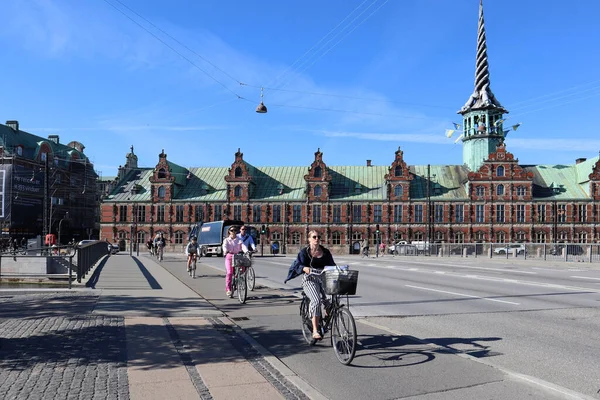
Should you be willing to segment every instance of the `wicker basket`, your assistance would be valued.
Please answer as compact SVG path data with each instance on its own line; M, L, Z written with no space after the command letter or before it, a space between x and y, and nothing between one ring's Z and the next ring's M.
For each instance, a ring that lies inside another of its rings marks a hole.
M239 267L246 268L251 266L251 259L243 254L234 254L234 258L233 263L235 267Z
M358 271L354 270L326 270L321 276L324 290L327 295L355 295L357 286L358 276Z

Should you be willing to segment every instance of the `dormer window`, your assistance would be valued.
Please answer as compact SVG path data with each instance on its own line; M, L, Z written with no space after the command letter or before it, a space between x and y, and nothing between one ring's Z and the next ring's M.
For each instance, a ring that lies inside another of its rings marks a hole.
M476 189L476 196L481 197L483 197L485 194L485 188L482 186L477 186Z
M403 175L403 170L402 166L399 166L399 165L395 167L394 171L394 175L395 177L399 177Z
M361 193L361 191L362 187L361 187L360 183L357 182L355 185L355 193Z
M241 166L240 168L239 166L235 168L234 172L234 176L237 178L242 177L242 171Z
M242 187L240 185L236 185L234 189L234 196L236 197L240 197L242 194Z
M504 177L505 175L505 168L502 166L498 166L497 168L496 175L499 177Z
M166 195L166 191L165 187L161 186L158 189L158 198L160 199L164 199Z
M315 178L322 177L322 168L320 166L316 166L314 169L314 176Z
M46 152L42 152L41 155L41 161L44 162L47 160L47 154Z
M166 172L164 168L163 168L159 169L159 170L157 175L158 179L162 179L166 178Z
M396 185L394 188L394 196L397 197L402 197L403 195L403 186L401 185Z
M17 146L16 151L18 156L22 156L23 154L23 147L21 146Z
M322 193L322 187L319 185L318 185L314 187L314 196L316 197L320 197Z
M504 185L498 185L496 189L497 195L500 196L504 195Z

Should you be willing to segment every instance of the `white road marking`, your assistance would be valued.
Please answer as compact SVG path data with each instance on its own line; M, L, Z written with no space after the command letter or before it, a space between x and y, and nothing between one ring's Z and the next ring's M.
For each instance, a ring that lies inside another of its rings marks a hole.
M436 292L448 294L465 297L471 298L475 298L490 301L503 303L515 305L519 305L521 303L518 303L507 301L502 300L485 298L485 297L471 295L453 292L445 291L429 288L415 286L409 285L404 285L407 287L423 290L431 291Z
M589 277L579 276L570 276L571 278L584 279L596 280L600 280L600 278Z
M411 263L415 263L427 265L436 265L434 266L438 267L441 265L448 267L455 267L469 269L478 269L494 271L509 272L519 273L526 274L537 274L536 272L507 269L497 268L486 267L470 266L454 264L440 264L424 263L420 263L411 261Z
M435 271L436 274L446 274L446 272L444 271Z

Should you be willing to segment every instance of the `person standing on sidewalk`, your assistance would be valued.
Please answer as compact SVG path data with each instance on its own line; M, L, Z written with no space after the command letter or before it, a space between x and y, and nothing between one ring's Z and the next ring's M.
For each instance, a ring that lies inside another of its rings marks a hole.
M225 258L226 278L225 285L226 283L226 296L233 297L232 289L233 263L234 255L239 253L242 251L247 253L248 249L241 239L236 236L237 230L235 226L230 226L228 230L228 237L225 238L222 245L223 253Z

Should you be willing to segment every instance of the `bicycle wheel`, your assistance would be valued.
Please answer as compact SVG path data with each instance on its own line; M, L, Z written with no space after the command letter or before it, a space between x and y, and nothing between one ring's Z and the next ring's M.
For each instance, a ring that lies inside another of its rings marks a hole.
M245 273L242 273L238 268L236 272L237 280L237 284L238 298L240 302L240 303L244 304L246 302L247 294L247 286L246 277Z
M302 325L302 333L304 338L309 345L313 345L317 342L312 336L313 332L309 309L309 304L310 300L305 296L304 296L300 305L300 314Z
M255 274L254 270L252 266L250 266L247 270L246 274L246 278L247 282L248 290L253 291L255 287Z
M356 325L353 317L349 310L345 308L341 308L336 311L332 321L331 340L336 356L340 363L347 365L351 363L355 355L357 338Z

